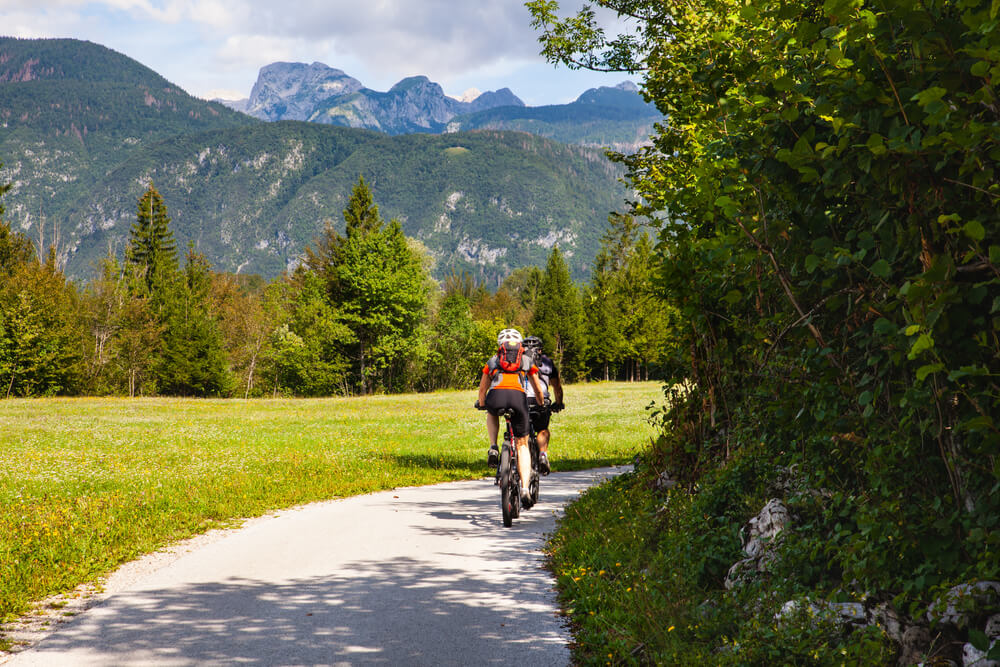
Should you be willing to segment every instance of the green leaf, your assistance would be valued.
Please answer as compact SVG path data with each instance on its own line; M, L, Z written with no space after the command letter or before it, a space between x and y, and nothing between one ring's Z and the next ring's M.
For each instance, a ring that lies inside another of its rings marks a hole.
M909 337L914 335L920 331L920 325L914 324L906 327L905 331L905 335Z
M740 291L736 290L730 290L723 299L726 303L732 306L739 302L743 299L743 295Z
M974 647L980 651L987 651L990 647L990 641L984 632L974 628L970 628L968 632L969 641Z
M870 268L871 272L878 277L885 279L888 278L891 273L891 265L884 259L878 259Z
M738 203L730 197L726 195L724 195L717 198L715 202L715 206L722 209L725 215L730 217L736 214L738 210Z
M926 106L934 102L940 101L947 92L946 88L936 87L936 86L924 90L914 95L911 99L913 101L917 101L919 105L927 107Z
M873 154L877 156L883 155L887 152L885 147L884 138L878 134L872 134L867 141L866 145Z
M944 364L940 363L922 365L916 372L916 377L918 381L922 381L929 375L944 370Z
M908 359L914 359L921 353L934 347L934 341L930 334L926 333L922 333L913 344L908 355Z
M819 257L813 254L809 254L805 259L805 268L808 273L812 274L816 269L819 265L821 261Z
M870 390L866 390L859 395L858 400L859 405L865 406L870 404L872 402L873 394Z
M991 245L989 248L989 254L990 262L996 265L1000 265L1000 246L995 245Z
M985 237L985 230L982 224L977 220L972 220L965 224L962 229L965 234L976 241L982 241Z
M980 77L986 77L989 73L991 65L988 61L978 61L970 68L970 72L975 76Z
M898 329L896 325L890 320L884 317L880 317L875 321L874 326L875 332L881 335L890 335L896 333Z

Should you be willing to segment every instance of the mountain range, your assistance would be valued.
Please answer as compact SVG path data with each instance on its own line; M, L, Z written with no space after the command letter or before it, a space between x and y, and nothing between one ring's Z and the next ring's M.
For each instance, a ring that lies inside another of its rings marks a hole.
M647 142L662 114L653 105L643 100L634 83L626 81L618 86L590 89L570 104L528 107L509 88L483 93L461 100L447 96L440 85L421 75L403 79L386 92L373 91L342 71L317 62L311 64L278 62L262 67L248 98L236 101L216 100L230 107L266 121L297 120L380 131L392 135L420 132L441 133L475 129L511 130L527 132L565 142L631 152Z
M354 183L364 175L385 218L399 218L406 233L426 246L439 278L454 270L467 270L487 284L496 284L515 267L542 264L553 245L558 243L577 278L587 277L610 211L621 208L626 193L619 179L621 170L596 149L560 143L521 132L492 131L392 134L304 121L265 122L218 104L197 99L134 60L96 44L72 39L36 40L0 38L0 180L14 186L4 197L5 219L43 248L54 244L69 276L86 280L109 250L121 256L141 195L152 182L164 197L180 249L191 243L219 270L274 276L294 265L327 223L343 226L342 212Z

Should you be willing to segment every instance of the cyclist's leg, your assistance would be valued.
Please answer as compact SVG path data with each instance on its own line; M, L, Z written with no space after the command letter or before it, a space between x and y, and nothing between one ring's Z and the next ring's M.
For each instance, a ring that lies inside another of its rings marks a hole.
M489 446L487 457L489 466L496 466L499 462L499 450L497 445L499 430L499 417L495 413L503 407L505 403L502 399L502 394L497 390L492 390L487 395L486 402L487 412L486 421L488 434Z
M519 395L519 399L513 401L515 406L515 413L512 418L512 424L518 455L518 465L522 486L522 496L529 495L529 489L531 474L531 458L528 437L530 425L530 420L526 395L519 392L512 392Z
M547 453L550 436L549 426L550 418L550 410L544 409L537 410L531 414L532 425L536 434L536 438L539 448L539 465L543 474L549 474L550 468ZM534 402L534 399L529 399L529 405Z

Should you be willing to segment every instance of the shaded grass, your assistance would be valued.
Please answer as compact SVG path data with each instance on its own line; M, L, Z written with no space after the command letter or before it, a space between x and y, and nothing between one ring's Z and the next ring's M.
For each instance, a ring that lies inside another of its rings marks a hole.
M472 409L474 391L413 395L323 399L256 400L138 399L45 399L0 401L0 621L24 613L33 601L96 579L121 563L174 541L239 519L298 504L404 486L481 477L487 474L484 415ZM659 393L655 383L597 383L567 387L568 409L553 418L551 459L555 470L579 469L628 462L648 443L651 429L644 421L644 407Z
M757 489L765 460L739 455L702 478L695 492L677 485L668 491L655 490L656 473L641 457L636 469L588 490L568 506L546 548L549 567L555 573L560 602L574 631L573 660L574 665L868 665L895 664L894 650L881 628L845 628L809 613L780 615L784 602L823 594L800 585L794 565L783 571L779 561L797 547L793 532L778 546L780 557L773 576L763 575L730 591L722 583L729 567L742 557L739 529L764 503Z

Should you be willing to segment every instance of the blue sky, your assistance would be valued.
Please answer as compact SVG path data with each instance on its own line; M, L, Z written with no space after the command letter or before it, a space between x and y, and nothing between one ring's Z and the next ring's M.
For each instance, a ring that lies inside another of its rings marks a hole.
M522 0L181 0L0 0L0 34L19 37L66 37L89 40L114 49L146 65L196 97L247 98L261 67L275 61L320 62L344 71L372 89L385 91L404 77L421 74L442 85L446 93L457 97L472 87L484 91L508 87L530 106L570 102L588 88L617 84L633 76L576 71L550 65L538 55L539 45ZM576 10L582 0L564 3L565 10Z

